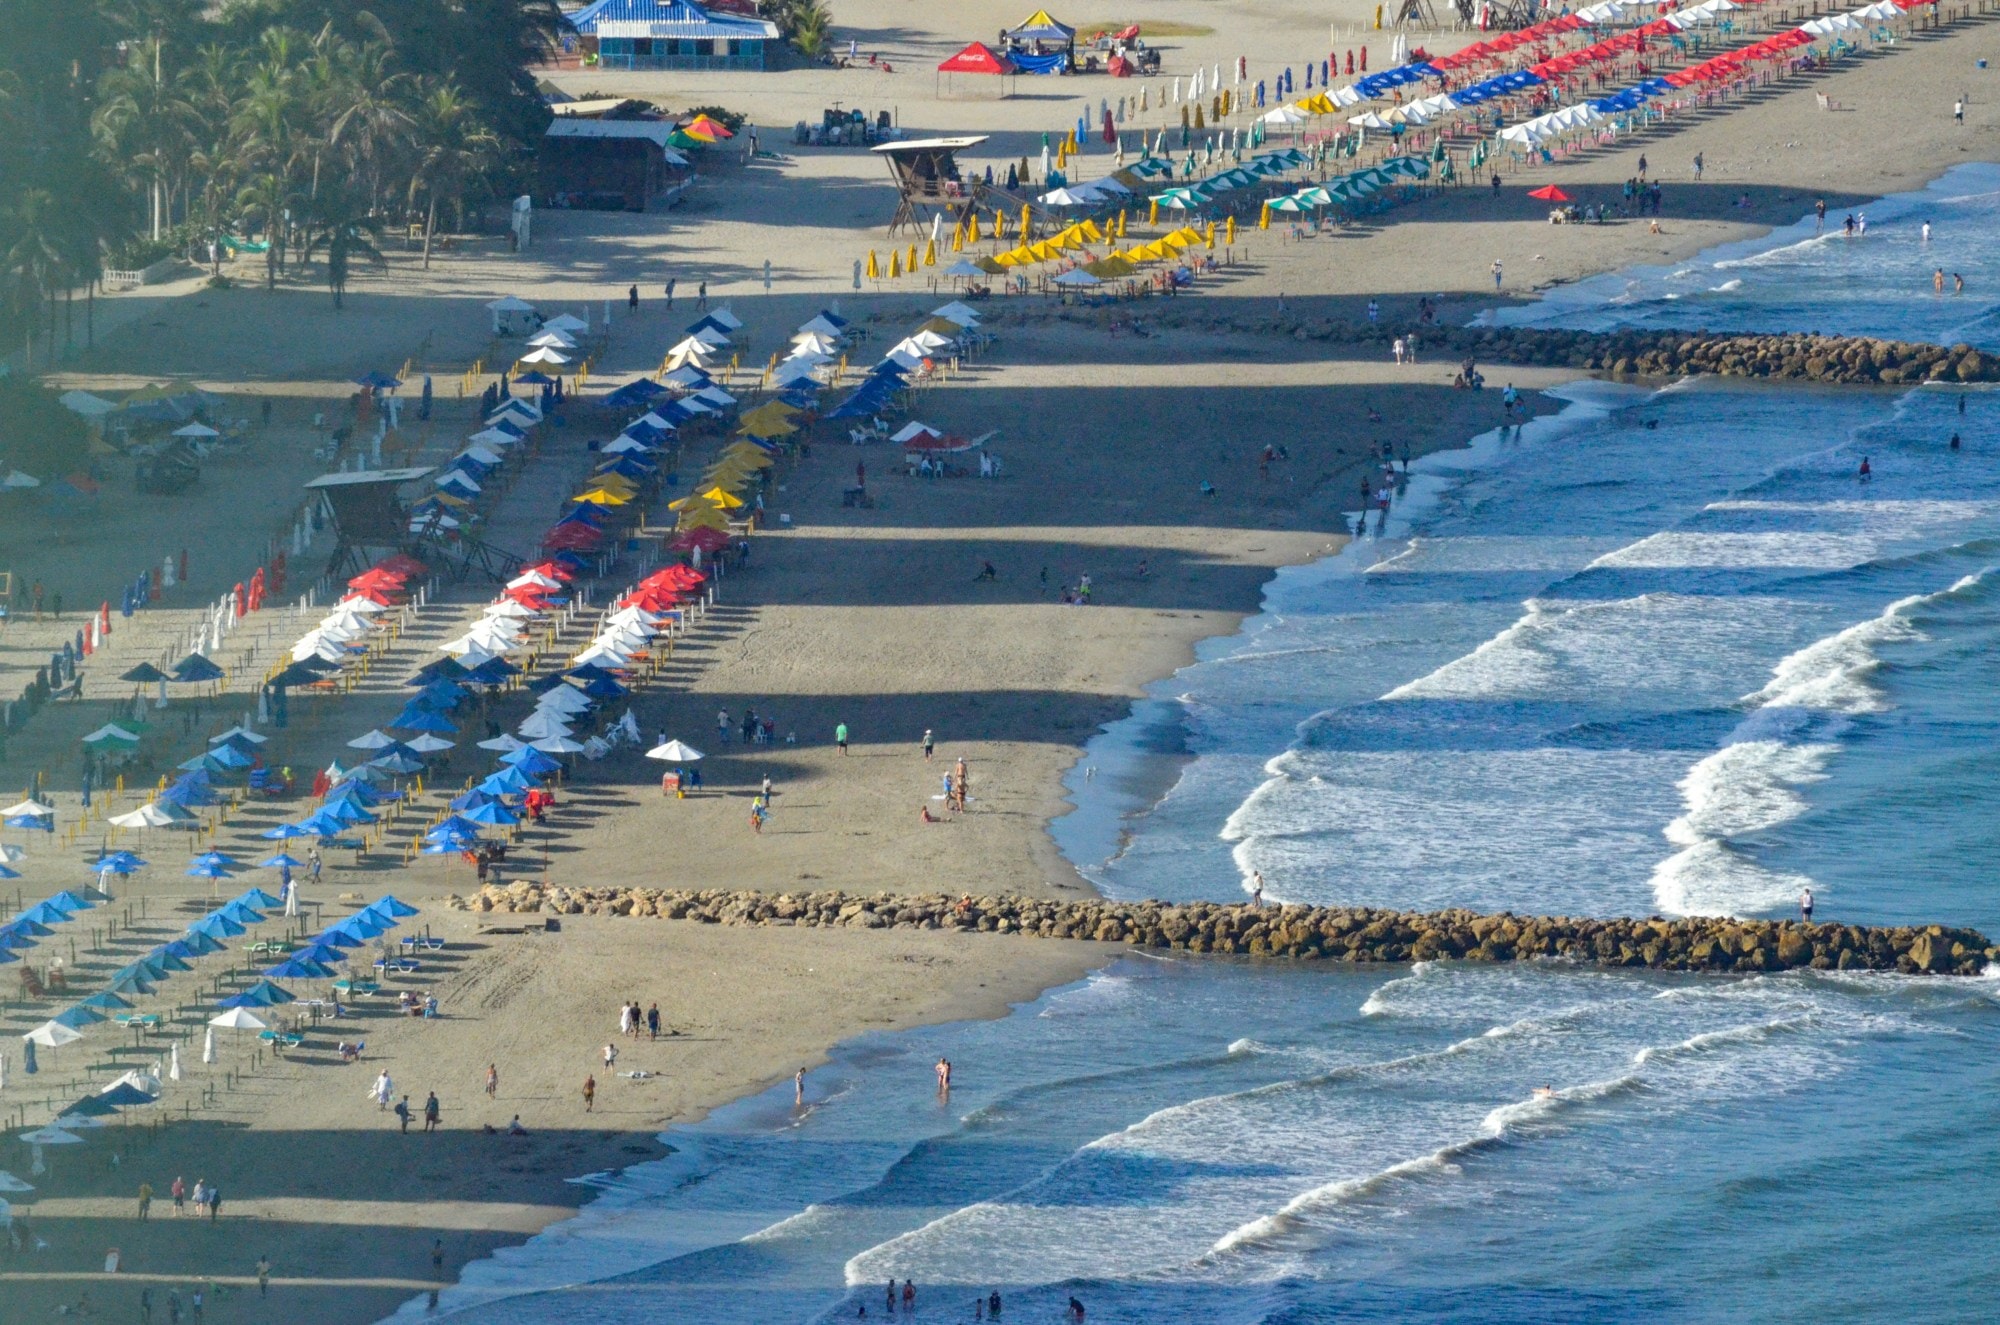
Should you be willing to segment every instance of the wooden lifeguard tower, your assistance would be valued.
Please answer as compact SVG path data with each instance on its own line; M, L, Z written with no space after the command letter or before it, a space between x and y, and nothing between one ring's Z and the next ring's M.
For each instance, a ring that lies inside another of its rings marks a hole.
M938 213L948 217L956 226L976 203L978 190L972 179L961 179L954 154L987 141L984 135L887 142L870 149L885 159L899 191L898 206L888 226L888 233L894 235L905 225L922 226Z

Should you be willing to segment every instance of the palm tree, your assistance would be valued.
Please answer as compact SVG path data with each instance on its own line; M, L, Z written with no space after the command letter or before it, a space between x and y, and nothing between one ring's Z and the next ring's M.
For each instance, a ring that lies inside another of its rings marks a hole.
M351 187L326 189L314 201L314 235L308 242L308 253L315 240L324 241L327 247L327 282L336 309L344 307L344 296L353 259L360 256L385 267L386 260L374 243L380 236L382 223L358 194L358 190Z
M267 289L274 290L283 250L281 236L287 224L287 217L302 201L288 178L275 171L265 171L254 176L238 193L234 201L237 210L258 216L262 222L266 243Z
M30 186L22 191L17 202L0 215L0 268L11 286L26 329L24 367L32 367L34 343L44 305L65 280L73 244L65 213L55 194L44 187ZM55 358L52 329L49 359Z
M125 65L107 72L100 81L99 106L92 125L109 159L127 163L135 175L146 180L151 204L151 236L156 239L171 222L169 190L189 148L189 130L195 117L194 108L184 95L178 79L168 82L163 65L161 42L150 39L132 45Z
M423 255L423 268L429 270L440 200L449 200L461 214L466 186L500 145L498 138L479 122L476 105L466 100L452 81L430 89L418 105L413 136L417 158L409 186L409 203L414 207L420 192L427 200Z
M383 161L406 136L413 120L401 96L412 77L408 73L390 72L391 50L386 42L371 41L358 46L343 45L334 61L334 78L326 92L331 116L326 137L329 147L348 149L359 174L367 181L367 197L372 205L380 200Z
M831 35L831 15L825 6L814 0L800 0L789 7L792 24L792 43L801 54L811 58L816 58L827 51Z

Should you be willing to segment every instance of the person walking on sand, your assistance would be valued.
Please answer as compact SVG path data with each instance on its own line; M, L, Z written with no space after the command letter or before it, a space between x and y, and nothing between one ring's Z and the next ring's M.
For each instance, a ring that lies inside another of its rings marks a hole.
M1501 290L1503 282L1503 262L1497 259L1492 263L1491 270L1496 292Z
M176 1217L184 1215L187 1191L183 1176L177 1174L170 1187L170 1192Z
M653 1002L648 1008L646 1014L646 1022L649 1038L657 1041L660 1032L661 1016L657 1002Z
M371 1093L378 1103L378 1111L388 1109L394 1088L389 1072L384 1068L378 1075Z
M932 729L926 728L922 740L922 756L926 762L932 761L934 752L934 741Z
M393 1110L400 1123L400 1131L406 1135L411 1119L411 1111L409 1107L408 1096L404 1095L398 1101Z
M1953 112L1955 123L1958 127L1962 128L1964 124L1964 116L1965 104L1964 99L1961 97L1955 100Z
M720 708L716 716L718 735L717 739L719 744L727 744L729 739L730 724L728 711Z
M1692 161L1694 179L1697 183L1701 180L1704 168L1704 154L1697 151Z
M636 283L628 287L628 309L635 312L639 306L639 293Z
M843 757L848 753L849 733L847 725L842 722L836 724L835 737L836 744Z
M698 300L697 307L699 311L705 311L707 307L707 282L704 280L698 284Z
M434 1279L442 1281L443 1275L444 1249L441 1238L434 1237L430 1255Z
M219 1184L211 1184L208 1189L208 1200L207 1204L208 1216L212 1222L218 1218L222 1199L220 1195Z
M618 1055L618 1049L614 1043L607 1042L603 1047L602 1054L603 1068L609 1074L613 1072Z
M677 282L670 278L666 283L664 289L665 302L667 309L671 310Z
M441 1106L435 1091L427 1092L427 1098L423 1107L423 1129L425 1133L431 1133L437 1130L440 1124Z
M256 1267L256 1272L261 1297L267 1297L271 1271L271 1263L267 1254L259 1258Z
M148 1220L150 1208L153 1199L154 1191L149 1182L142 1181L138 1189L138 1201L137 1218L142 1222Z
M794 1079L795 1093L795 1106L803 1106L803 1098L805 1074L805 1069L801 1067L795 1071Z
M586 1113L594 1112L594 1099L596 1091L596 1083L594 1077L588 1074L582 1088L582 1095Z
M496 1065L490 1062L486 1073L484 1090L490 1099L497 1099L497 1090L499 1082L499 1076Z

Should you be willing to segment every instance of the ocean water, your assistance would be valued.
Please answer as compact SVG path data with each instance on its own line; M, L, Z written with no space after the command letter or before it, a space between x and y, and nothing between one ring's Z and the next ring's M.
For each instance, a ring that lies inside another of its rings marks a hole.
M1354 970L1132 954L997 1021L865 1038L841 1047L798 1109L787 1085L667 1134L677 1154L610 1179L578 1218L472 1269L440 1305L471 1320L790 1322L883 1318L885 1280L915 1280L919 1321L970 1321L974 1296L1000 1291L1007 1321L1056 1321L1072 1295L1109 1322L1972 1320L2000 1290L1996 1208L1982 1181L2000 1166L2000 981L1817 974L1701 978L1535 964ZM1111 896L1239 897L1253 871L1279 900L1575 913L1785 915L1810 885L1822 919L2000 924L2000 398L1983 391L1829 392L1696 382L1656 391L1587 382L1563 391L1563 413L1418 463L1387 526L1331 560L1279 574L1261 613L1095 741L1070 781L1079 810L1056 825L1063 846ZM1572 289L1531 315L1574 325L1672 325L1875 332L2000 346L2000 171L1978 165L1870 209L1866 236L1827 240L1803 231ZM1191 754L1162 802L1138 805L1128 773L1168 736ZM1939 264L1967 275L1968 294L1935 298L1928 275ZM939 1054L957 1067L949 1099L931 1089Z

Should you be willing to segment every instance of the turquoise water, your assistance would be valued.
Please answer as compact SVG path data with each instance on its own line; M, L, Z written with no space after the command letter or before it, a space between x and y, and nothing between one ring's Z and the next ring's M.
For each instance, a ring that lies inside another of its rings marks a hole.
M1133 956L1002 1018L843 1045L802 1111L782 1088L669 1134L680 1154L622 1175L577 1220L475 1269L443 1305L484 1321L766 1321L881 1318L884 1279L915 1279L921 1321L969 1321L974 1294L1001 1291L1008 1320L1053 1321L1074 1294L1097 1322L1905 1320L1974 1318L2000 1288L1993 1208L1981 1182L2000 1158L2000 983L1810 974L1700 979L1534 965L1354 971ZM1997 890L2000 399L1983 392L1834 393L1695 383L1660 392L1583 383L1557 418L1420 463L1385 533L1274 582L1263 614L1172 680L1091 748L1058 840L1114 896L1237 897L1252 870L1283 900L1567 912L1787 914L1810 884L1822 918L1969 923L2000 935ZM1581 287L1534 315L1568 322L1875 331L2000 346L1983 282L2000 266L2000 170L1968 166L1919 194L1874 205L1862 240L1795 234ZM1182 730L1193 756L1164 802L1126 818L1119 770L1164 727ZM1964 271L1968 295L1935 299L1929 270ZM962 1083L940 1102L928 1074L942 1052Z

